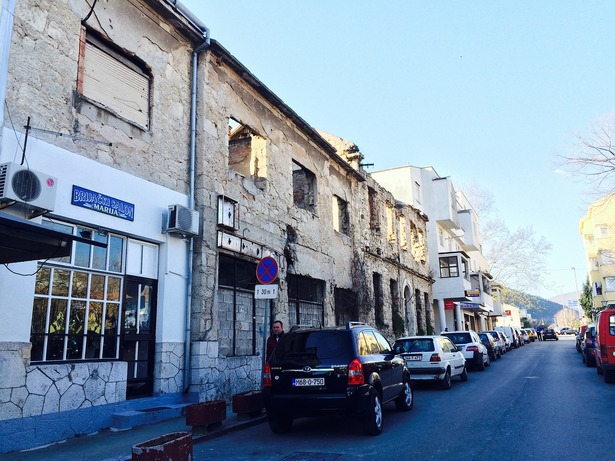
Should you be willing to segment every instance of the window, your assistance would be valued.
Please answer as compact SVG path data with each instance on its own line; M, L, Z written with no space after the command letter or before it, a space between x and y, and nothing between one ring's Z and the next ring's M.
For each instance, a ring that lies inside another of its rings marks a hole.
M106 248L96 247L77 241L71 256L49 260L47 265L39 268L36 277L31 328L32 361L46 361L114 359L119 357L119 344L121 305L123 282L125 238L83 227L47 221L43 221L42 225L108 244Z
M316 326L320 326L324 325L324 301L325 285L324 281L288 273L287 279L289 304L289 324L303 324Z
M594 295L597 296L601 296L602 294L602 283L600 282L594 282Z
M413 189L415 204L420 205L422 201L421 198L421 192L420 183L416 181L415 181L413 185Z
M406 223L405 217L403 215L399 215L398 217L399 239L399 244L401 249L403 250L407 250L408 244L407 238Z
M598 257L599 259L600 265L608 265L615 264L615 258L612 252L607 250L600 250L599 253Z
M450 256L448 257L441 257L439 261L440 265L440 277L444 278L459 277L458 262L457 256Z
M374 306L375 318L376 324L378 328L383 328L385 323L384 310L383 290L382 279L382 275L378 273L374 272L372 278L373 287L374 293Z
M386 206L387 228L387 232L388 240L392 242L396 240L396 236L395 225L396 221L395 212L393 205L387 202Z
M466 259L462 258L461 257L462 265L463 276L465 278L463 279L470 280L469 265L468 261Z
M615 292L615 277L606 277L605 280L606 291L609 292Z
M232 117L229 118L228 133L229 167L240 174L246 177L260 177L264 176L265 164L266 140L257 134L250 127L239 122Z
M89 100L120 117L144 128L149 129L150 125L150 97L151 77L143 62L133 57L129 57L120 49L88 32L82 40L80 52L79 75L77 85L77 91Z
M596 233L598 238L604 238L609 237L609 228L607 224L601 224L596 226Z
M293 191L293 203L299 208L315 212L316 194L316 177L311 171L305 168L297 162L293 161L292 181Z
M370 228L374 230L380 230L380 211L377 192L374 188L368 187L368 200L369 210Z
M341 233L345 235L349 235L350 231L348 204L346 201L339 197L334 195L333 198L333 227L336 231Z
M438 228L438 237L439 245L442 247L444 247L445 242L444 237L444 233L442 228Z

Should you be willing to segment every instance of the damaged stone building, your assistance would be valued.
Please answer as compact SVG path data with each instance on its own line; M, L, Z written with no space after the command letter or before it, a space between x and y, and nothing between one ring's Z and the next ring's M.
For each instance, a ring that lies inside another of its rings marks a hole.
M216 41L212 40L205 54L203 86L199 88L199 112L207 115L199 119L198 132L196 198L204 218L202 238L195 246L192 324L192 384L202 399L226 397L236 392L260 387L264 346L272 321L279 318L287 326L297 324L328 326L353 321L362 321L377 325L391 338L402 333L434 331L430 299L431 287L425 237L426 215L398 201L367 174L361 166L362 155L354 144L315 130L286 105ZM262 257L273 257L279 265L276 299L255 299L256 266Z
M0 258L0 452L32 447L117 425L117 414L229 397L235 393L260 388L265 345L272 321L327 326L358 320L376 325L391 339L402 334L431 333L435 329L426 235L427 216L413 206L400 202L362 168L363 155L355 144L312 128L209 34L209 29L177 2L166 0L110 0L106 2L12 0L2 3L2 32L12 39L2 50L0 101L3 105L0 171L6 184L26 174L42 184L42 197L25 197L7 189L0 192L0 235L6 244ZM276 270L265 297L259 295L257 269L264 257L276 262Z

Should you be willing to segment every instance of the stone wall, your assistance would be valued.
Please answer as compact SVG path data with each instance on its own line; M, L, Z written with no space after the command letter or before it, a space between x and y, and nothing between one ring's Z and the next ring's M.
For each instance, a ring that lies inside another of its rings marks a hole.
M73 410L123 401L126 397L126 378L127 368L125 362L109 362L29 365L30 355L30 343L0 343L0 407L0 420L34 416L61 411Z

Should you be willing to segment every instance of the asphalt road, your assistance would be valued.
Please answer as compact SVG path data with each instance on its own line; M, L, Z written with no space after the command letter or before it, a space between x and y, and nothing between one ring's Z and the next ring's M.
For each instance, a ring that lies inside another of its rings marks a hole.
M291 433L278 435L272 433L266 423L193 446L195 460L274 460L297 461L367 459L374 460L498 460L567 460L605 458L615 426L615 385L606 385L593 368L587 368L576 351L573 336L564 336L558 341L535 342L508 353L483 372L473 371L467 383L454 382L451 390L445 391L421 384L415 386L415 404L412 412L398 413L392 403L385 408L383 433L377 437L364 435L361 425L351 419L341 417L296 419Z

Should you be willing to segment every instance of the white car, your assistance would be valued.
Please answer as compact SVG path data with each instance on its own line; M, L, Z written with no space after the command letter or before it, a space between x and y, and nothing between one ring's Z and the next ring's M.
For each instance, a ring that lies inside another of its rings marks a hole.
M451 379L458 376L461 381L467 381L468 375L464 356L451 340L443 336L410 336L397 339L394 346L394 352L402 356L410 373L411 380L422 381L437 381L442 389L451 389Z
M475 367L482 371L491 364L487 348L485 347L477 333L473 330L463 330L459 331L447 331L440 333L444 336L448 337L463 354L468 365Z

